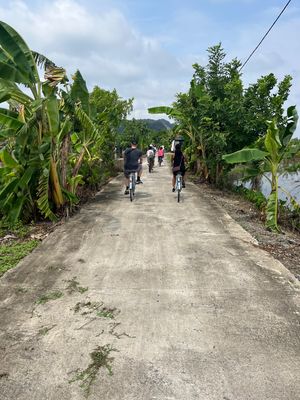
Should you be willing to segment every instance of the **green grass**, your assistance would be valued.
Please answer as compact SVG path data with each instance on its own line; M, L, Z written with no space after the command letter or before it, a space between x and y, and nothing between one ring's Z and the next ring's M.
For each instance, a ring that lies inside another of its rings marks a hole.
M101 309L101 310L97 312L97 316L99 317L113 319L115 318L114 311L115 313L115 309L108 309L105 308Z
M21 222L20 221L14 224L5 223L2 221L0 221L0 236L4 236L7 234L13 234L20 238L24 238L29 232L30 231L30 227L29 225L25 225Z
M14 267L19 263L19 261L29 254L40 242L36 240L30 240L32 241L21 242L23 243L18 242L6 244L2 244L0 247L0 276L2 276L5 272Z
M44 304L48 302L48 301L55 300L63 296L63 293L60 291L54 291L52 292L46 293L41 296L36 300L36 304Z
M83 389L85 398L88 398L91 392L91 388L97 377L98 373L101 368L107 369L109 375L113 375L112 368L112 363L114 358L110 356L110 352L118 351L110 345L103 346L98 346L91 354L90 352L91 361L86 369L77 371L75 377L68 382L71 383L78 381L81 382L79 386Z
M39 329L38 334L42 336L43 336L47 335L49 331L55 327L56 326L55 324L49 327L45 326L47 327L41 327L43 328Z
M71 294L75 292L78 292L82 294L88 290L88 287L83 287L78 285L80 285L78 281L76 281L77 276L76 278L76 276L69 280L64 281L69 284L68 285L66 288L66 289L70 295Z

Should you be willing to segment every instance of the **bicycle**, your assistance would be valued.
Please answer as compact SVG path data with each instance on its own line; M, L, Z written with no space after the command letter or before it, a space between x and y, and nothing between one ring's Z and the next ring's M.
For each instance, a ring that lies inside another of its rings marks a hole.
M183 181L181 172L179 171L176 176L176 186L175 188L177 192L177 201L180 202L180 194L183 186L182 185L182 181Z
M135 194L136 178L136 172L134 171L132 172L130 172L129 179L129 188L130 200L132 203Z

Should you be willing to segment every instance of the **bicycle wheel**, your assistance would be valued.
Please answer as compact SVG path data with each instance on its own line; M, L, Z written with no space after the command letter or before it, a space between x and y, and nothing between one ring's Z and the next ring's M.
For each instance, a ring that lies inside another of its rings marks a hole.
M182 187L182 177L180 173L178 173L176 177L176 181L177 197L177 201L180 202L180 194Z
M129 184L129 195L131 203L133 201L134 189L134 178L132 173L131 172L129 179L130 179Z

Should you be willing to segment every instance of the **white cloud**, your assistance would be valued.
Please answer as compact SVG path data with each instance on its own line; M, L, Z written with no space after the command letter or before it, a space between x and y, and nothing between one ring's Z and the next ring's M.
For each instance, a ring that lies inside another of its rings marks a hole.
M253 17L258 23L240 26L236 23L230 31L211 16L201 11L192 9L183 3L174 9L170 9L169 17L150 38L137 30L114 1L85 2L80 0L35 1L35 6L29 6L32 2L24 0L11 0L0 8L1 19L13 26L23 37L31 48L44 54L54 61L57 65L65 67L70 76L78 67L86 80L90 89L96 84L107 89L116 88L119 94L126 98L135 97L135 115L147 117L147 108L154 105L169 104L174 101L176 92L187 90L193 71L192 64L197 62L204 66L207 62L206 48L222 40L226 51L230 52L228 59L235 57L245 60L270 25L274 15L278 15L278 9L271 7ZM277 23L258 51L254 55L243 71L245 83L253 83L262 75L273 71L280 80L284 74L290 74L295 78L290 103L300 104L300 91L299 66L300 42L294 39L300 25L299 9L290 7ZM233 3L233 0L210 0L209 2L224 2ZM258 0L243 0L247 2L253 2Z
M158 39L144 36L132 27L121 12L115 8L107 8L100 13L91 13L88 8L70 0L57 0L53 2L42 2L39 7L29 8L23 0L17 0L8 2L6 7L0 8L1 19L13 26L22 36L31 48L46 55L58 65L66 68L70 76L78 67L86 80L90 89L96 84L107 89L116 88L120 95L126 98L137 97L137 107L144 107L136 112L146 115L146 111L153 99L157 99L157 105L163 100L171 103L180 83L180 77L184 68L176 58L162 47Z

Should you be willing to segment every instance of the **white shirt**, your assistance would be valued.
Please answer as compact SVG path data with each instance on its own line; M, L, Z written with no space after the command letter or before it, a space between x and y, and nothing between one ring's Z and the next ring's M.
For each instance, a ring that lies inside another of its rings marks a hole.
M147 150L147 157L153 157L154 155L154 153L152 149L148 149L150 150Z

